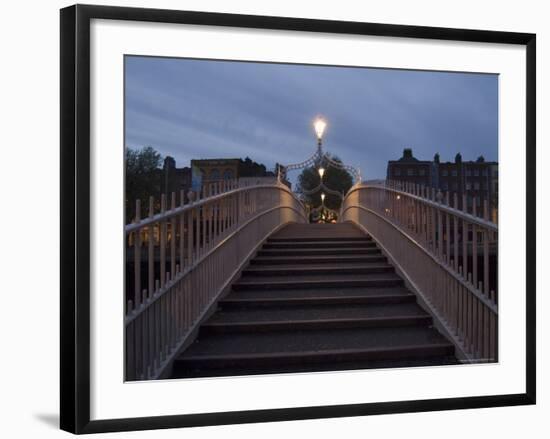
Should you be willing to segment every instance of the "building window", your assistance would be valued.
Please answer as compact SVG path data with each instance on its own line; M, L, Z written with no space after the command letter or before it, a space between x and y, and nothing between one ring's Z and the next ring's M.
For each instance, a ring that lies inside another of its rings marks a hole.
M477 177L479 176L479 171L480 170L476 169L474 171L474 176Z
M479 190L480 187L479 182L475 182L474 185L474 190Z
M471 171L470 169L466 169L466 176L469 177L471 176Z
M488 189L487 184L488 183L484 182L482 184L482 188L483 190L487 190Z
M448 176L448 172L445 168L442 172L442 176Z
M224 172L223 176L224 180L228 180L233 178L233 171L230 169L226 169Z
M219 180L220 178L220 171L216 168L210 171L209 179L212 180Z
M444 182L442 185L442 189L445 191L449 190L448 189L448 185L447 182Z
M458 184L455 182L453 182L452 185L452 190L457 191L458 189Z
M488 173L487 169L483 169L482 174L482 176L486 177L488 174Z
M495 178L498 177L498 171L496 168L493 173L493 175Z
M401 171L400 168L395 168L394 170L394 174L395 176L399 176L401 175Z
M455 177L458 175L457 172L456 168L455 170L454 168L452 171L452 176Z
M469 183L466 183L466 190L469 190L467 191L471 190L471 183L467 182Z
M412 168L408 168L407 171L407 175L409 176L413 176L414 174L414 169Z
M421 176L425 176L425 169L423 168L422 167L419 171L419 175Z

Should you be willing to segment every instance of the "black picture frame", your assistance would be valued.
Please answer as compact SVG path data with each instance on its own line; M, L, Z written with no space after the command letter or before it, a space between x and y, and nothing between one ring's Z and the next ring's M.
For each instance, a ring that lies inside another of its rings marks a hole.
M91 433L275 421L300 420L329 417L340 417L535 404L536 396L536 314L536 228L536 165L536 38L535 34L352 22L183 11L101 6L75 5L61 10L60 49L61 121L61 223L61 275L60 425L63 430L75 433ZM120 419L90 420L90 159L90 23L91 19L121 20L315 32L495 43L522 45L526 47L526 153L527 163L526 292L526 393L488 396L307 407L216 413L189 414Z

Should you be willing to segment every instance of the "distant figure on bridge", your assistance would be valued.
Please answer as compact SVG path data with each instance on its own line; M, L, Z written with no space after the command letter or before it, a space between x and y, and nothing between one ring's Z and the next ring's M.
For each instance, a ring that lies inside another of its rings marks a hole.
M318 209L311 210L309 217L309 223L337 223L337 217L336 213L330 210L326 209Z

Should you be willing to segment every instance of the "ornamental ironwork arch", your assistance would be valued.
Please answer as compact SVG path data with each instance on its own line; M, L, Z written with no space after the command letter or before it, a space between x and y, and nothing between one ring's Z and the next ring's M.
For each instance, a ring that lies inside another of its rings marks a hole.
M313 155L304 161L287 165L279 165L277 174L279 180L286 180L288 173L292 171L309 168L325 168L333 167L338 169L347 171L353 178L354 184L361 183L361 177L360 170L355 167L335 160L327 153L323 149L322 136L326 123L322 118L318 117L315 121L314 124L317 135L317 147ZM344 194L338 191L329 188L324 184L322 176L320 183L317 187L307 191L302 190L303 195L311 195L321 190L329 194L336 195L343 199Z

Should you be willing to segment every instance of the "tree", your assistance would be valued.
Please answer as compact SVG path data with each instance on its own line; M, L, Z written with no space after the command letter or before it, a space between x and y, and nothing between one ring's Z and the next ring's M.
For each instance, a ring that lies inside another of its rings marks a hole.
M318 171L318 167L310 167L304 169L298 178L297 192L304 194L305 202L315 207L321 206L321 195L322 189L310 195L305 194L304 191L310 191L318 186L321 180ZM324 185L328 188L346 194L353 184L353 178L348 171L330 165L326 165L323 180ZM341 198L336 195L325 193L325 199L324 203L327 208L336 210L340 208L341 202ZM339 163L343 162L338 158L334 156L330 158Z
M125 159L126 172L125 179L125 201L126 223L131 222L135 215L135 204L137 199L140 199L142 203L142 213L146 211L149 197L154 195L157 199L160 192L160 188L162 172L161 169L162 158L159 152L149 145L140 149L136 149L126 148Z
M273 172L267 170L265 165L254 161L247 156L244 160L240 158L239 167L239 177L257 177L274 176Z

